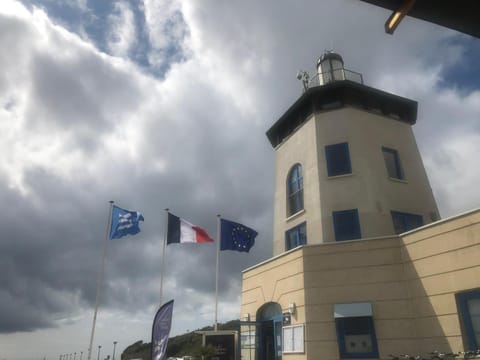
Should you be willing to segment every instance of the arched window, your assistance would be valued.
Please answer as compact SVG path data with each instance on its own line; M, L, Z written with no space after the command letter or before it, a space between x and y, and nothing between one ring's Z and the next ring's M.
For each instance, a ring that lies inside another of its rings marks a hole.
M288 216L292 215L302 210L304 206L303 201L303 183L302 166L299 164L295 164L291 169L288 176L287 192L288 196L288 205L287 212Z
M269 320L282 315L282 309L279 303L270 302L263 305L258 309L256 317L259 321L265 320Z

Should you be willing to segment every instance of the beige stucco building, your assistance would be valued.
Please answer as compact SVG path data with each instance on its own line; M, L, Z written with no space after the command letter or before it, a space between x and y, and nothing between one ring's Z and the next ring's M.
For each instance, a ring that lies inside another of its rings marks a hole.
M319 61L319 78L304 79L305 92L269 130L267 135L276 152L273 258L243 271L241 313L243 322L240 337L242 359L278 360L282 358L293 359L388 358L388 354L418 354L436 350L447 352L477 348L480 341L480 287L480 210L441 220L411 128L416 121L417 103L364 85L360 75L344 70L341 56L328 52Z

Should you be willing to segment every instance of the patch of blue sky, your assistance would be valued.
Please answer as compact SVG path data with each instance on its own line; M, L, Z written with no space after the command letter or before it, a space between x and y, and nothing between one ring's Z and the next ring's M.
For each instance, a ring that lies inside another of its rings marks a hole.
M70 1L48 0L20 0L27 8L31 9L35 7L42 9L47 13L49 17L69 30L74 32L78 32L78 26L82 24L85 20L85 13L82 11Z
M82 37L86 35L96 48L105 53L112 55L108 46L109 26L108 18L114 11L115 5L115 1L109 1L87 0L86 7L78 6L75 0L66 1L64 0L19 0L30 9L34 6L43 9L54 22L64 27L68 30ZM162 79L173 63L185 61L185 56L181 45L171 42L163 49L161 49L162 59L161 64L152 64L149 59L149 54L160 50L152 48L147 31L143 3L137 0L129 0L128 2L134 15L136 31L136 38L129 51L128 58L135 63L146 72ZM164 31L169 31L168 27ZM178 16L182 14L175 14Z
M455 88L461 93L466 95L471 92L480 89L480 60L480 40L466 35L459 35L448 39L447 43L457 48L459 52L459 59L449 66L444 67L441 77L442 79L438 85L441 88Z

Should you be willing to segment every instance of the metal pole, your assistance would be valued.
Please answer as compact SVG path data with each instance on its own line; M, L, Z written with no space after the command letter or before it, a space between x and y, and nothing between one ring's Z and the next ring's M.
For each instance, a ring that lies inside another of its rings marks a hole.
M94 314L91 333L88 351L88 355L87 360L91 360L92 345L93 343L95 328L99 302L100 296L100 292L102 285L103 280L104 266L107 246L109 235L112 219L112 212L114 201L109 201L110 206L109 213L109 219L106 228L102 259L101 257L100 271L97 284L96 299Z
M100 344L98 347L97 360L101 359L100 358L100 350L102 346Z
M83 355L83 351L81 351L80 354L80 360L82 360Z
M168 231L168 218L169 210L167 207L165 210L165 218L164 237L163 250L161 262L161 268L160 289L160 307L162 306L163 294L163 281L164 273L165 257L167 241Z
M114 341L113 343L114 347L113 345L113 351L112 360L115 360L115 350L117 342L118 341Z
M74 352L74 358L72 359L76 360L76 352Z
M215 300L215 314L214 327L214 331L218 331L218 294L219 272L219 264L220 242L220 235L221 237L220 230L221 216L219 213L217 216L217 242L216 263L216 279Z

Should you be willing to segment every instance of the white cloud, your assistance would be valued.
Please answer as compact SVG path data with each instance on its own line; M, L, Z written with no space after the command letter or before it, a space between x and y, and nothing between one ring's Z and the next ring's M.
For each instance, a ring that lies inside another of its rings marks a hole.
M110 30L108 34L107 45L113 55L123 57L128 57L129 52L136 41L136 29L134 15L129 3L125 1L119 1L114 4L114 13L109 16L109 24Z
M187 41L189 30L187 25L183 17L182 6L181 2L177 0L144 0L146 29L150 42L152 48L148 55L150 64L155 68L160 68L166 65L173 60L180 60L189 56L188 41Z

